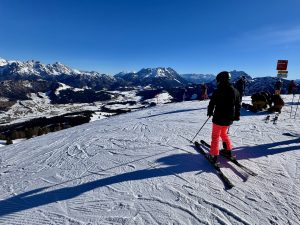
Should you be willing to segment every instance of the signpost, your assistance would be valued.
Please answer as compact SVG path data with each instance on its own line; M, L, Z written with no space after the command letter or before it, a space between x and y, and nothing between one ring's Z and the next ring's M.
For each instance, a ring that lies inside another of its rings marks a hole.
M277 65L277 70L283 70L283 71L287 70L288 60L278 60Z
M288 72L287 70L288 60L278 60L277 65L277 77L280 78L287 78Z

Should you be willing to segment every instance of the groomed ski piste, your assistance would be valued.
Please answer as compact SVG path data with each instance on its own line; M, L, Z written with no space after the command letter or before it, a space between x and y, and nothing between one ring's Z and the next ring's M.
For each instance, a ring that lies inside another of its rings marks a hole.
M233 164L221 158L221 169L235 186L227 191L213 168L203 156L196 151L194 146L184 138L192 139L207 118L206 114L208 101L192 101L162 105L126 114L116 116L38 137L0 148L0 224L12 225L21 224L106 224L185 224L300 224L300 108L293 119L297 104L291 105L292 95L282 95L286 104L280 114L276 124L265 122L267 112L252 113L241 109L241 120L231 126L229 132L238 161L259 175L249 176ZM195 140L204 140L210 143L211 127L212 123L210 119ZM250 103L250 97L244 97L243 102Z

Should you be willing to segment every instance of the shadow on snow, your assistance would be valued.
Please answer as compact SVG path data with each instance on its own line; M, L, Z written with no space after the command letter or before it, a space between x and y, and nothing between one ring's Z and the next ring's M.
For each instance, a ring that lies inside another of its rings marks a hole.
M259 158L265 156L283 153L284 152L296 150L300 150L300 137L292 139L278 142L264 144L252 146L239 147L238 149L233 149L234 153L237 157L238 160L242 159ZM294 145L294 144L298 144L299 145Z
M201 108L189 109L178 110L162 113L156 114L148 116L141 117L138 119L141 119L153 117L164 115L166 115L178 113L193 111L204 110L202 109L207 109L206 106L205 108Z
M71 199L84 193L95 189L111 185L128 181L141 180L158 177L168 176L182 173L202 170L203 166L200 160L202 156L197 154L181 153L183 154L178 154L160 158L155 162L170 166L167 167L150 169L148 168L116 175L70 187L65 187L49 191L48 189L62 184L66 182L50 186L29 191L12 197L5 200L0 201L0 217L14 213L60 201ZM204 170L210 168L205 166ZM76 179L83 178L81 177ZM119 166L115 166L114 168Z
M213 168L203 165L208 165L204 157L199 154L182 153L160 158L155 162L164 165L168 165L168 167L159 168L145 169L120 174L89 182L71 187L65 187L58 189L47 191L46 190L62 184L68 182L85 177L85 176L81 177L54 185L29 191L12 197L5 200L0 201L0 217L14 213L60 201L71 199L84 193L95 189L111 185L128 181L149 179L151 178L168 176L188 172L198 171L207 172L214 172ZM257 146L249 146L235 150L238 159L258 158L264 156L278 154L288 151L295 150L300 150L300 146L287 146L300 142L300 138L288 140L279 142L259 145ZM120 165L107 169L107 170L125 165L125 164ZM279 146L280 148L273 149Z

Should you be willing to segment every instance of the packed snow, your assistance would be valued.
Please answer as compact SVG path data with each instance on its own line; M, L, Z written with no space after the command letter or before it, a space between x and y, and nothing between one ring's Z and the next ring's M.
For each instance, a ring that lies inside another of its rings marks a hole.
M273 124L273 113L269 122L264 122L267 112L253 113L241 109L241 120L233 124L229 131L234 148L234 152L239 162L255 171L259 176L249 176L237 167L224 159L220 158L222 170L236 186L227 191L216 172L203 156L196 152L194 146L186 139L192 139L207 119L206 112L208 101L191 101L162 105L112 117L38 137L0 148L0 224L150 224L299 224L300 220L300 109L295 113L299 103L291 104L292 96L284 95L285 105L277 123ZM211 133L211 119L197 135L196 140L204 139L209 142ZM245 97L242 101L249 103L251 97Z

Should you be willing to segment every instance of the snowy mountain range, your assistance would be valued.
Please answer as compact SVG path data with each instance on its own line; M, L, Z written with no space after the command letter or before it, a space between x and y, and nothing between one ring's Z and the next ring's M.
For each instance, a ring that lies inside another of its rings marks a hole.
M208 83L212 81L216 78L216 76L212 74L198 74L195 73L191 74L183 74L179 75L181 76L188 81L192 83L199 84L204 83Z
M18 61L9 61L2 59L0 61L0 81L9 80L31 80L29 81L42 80L60 82L71 86L77 88L90 87L96 90L100 90L104 88L109 88L117 81L113 77L105 74L101 74L93 71L89 72L81 71L70 68L61 63L57 62L53 64L44 64L38 61L33 60L24 62Z
M157 68L144 68L137 72L125 73L120 73L116 75L115 76L115 77L120 78L126 81L135 86L147 86L149 85L155 87L171 88L176 87L184 87L188 82L179 75L174 69L170 68L159 67Z
M226 190L216 171L188 140L194 136L207 119L206 112L208 101L189 101L158 106L98 121L40 136L11 145L0 148L0 223L13 225L68 224L76 225L99 224L129 225L152 224L198 225L207 224L234 224L238 225L269 224L283 225L300 223L300 144L299 139L300 111L294 116L296 105L290 118L292 95L282 95L286 103L276 124L264 122L267 114L263 112L255 114L242 110L240 120L231 126L229 132L233 145L233 152L240 163L257 173L257 176L250 176L234 164L221 157L219 158L222 171L234 185L233 189ZM210 119L195 139L210 142L212 123ZM250 97L244 97L243 102L250 102Z
M144 68L137 72L123 72L112 76L92 71L90 72L73 69L61 63L45 64L34 60L23 62L0 59L0 110L5 112L13 108L18 108L17 112L10 112L1 118L9 118L0 121L11 121L15 118L25 117L19 110L28 112L26 108L20 109L18 105L26 105L25 101L33 101L28 105L33 105L37 100L31 96L39 96L40 100L43 99L46 104L92 104L96 102L108 102L111 104L122 96L122 91L131 91L137 95L138 103L145 106L155 104L146 100L155 98L155 96L164 92L170 96L171 101L194 100L199 96L199 84L206 82L209 96L216 87L215 76L211 75L191 74L193 75L179 75L174 69L165 67L151 68ZM235 71L231 71L233 84L240 76L246 76L247 82L245 94L250 95L257 92L266 91L274 92L274 85L277 78L267 77L253 78L243 71ZM283 93L286 93L287 88L289 81L284 79ZM44 106L39 108L52 108L52 107ZM300 85L298 85L298 93L300 90ZM136 98L134 97L128 100L130 101ZM18 107L12 107L15 103ZM67 105L65 108L70 109ZM183 96L186 90L185 96Z
M59 82L69 86L72 88L88 88L95 91L99 91L104 89L109 90L115 90L121 87L144 87L149 86L153 88L161 88L165 89L182 88L188 85L188 83L199 84L203 82L209 84L211 92L215 85L215 75L211 74L206 75L198 74L187 74L179 75L174 69L162 67L152 68L144 68L137 72L123 72L112 76L93 71L90 72L73 69L61 63L57 62L53 64L44 64L38 61L33 60L24 62L16 61L10 61L0 58L0 81L11 80L26 80L30 81L45 80L51 82ZM248 95L255 91L267 90L272 91L271 85L272 87L275 83L275 79L271 77L259 78L253 78L243 71L237 71L235 70L231 72L233 84L240 76L245 76L248 81ZM251 86L255 83L255 87Z
M19 78L26 78L29 76L40 78L46 78L54 76L62 75L62 74L71 76L74 75L81 75L100 76L101 74L93 71L91 72L80 71L75 69L72 69L65 65L59 62L55 62L54 64L44 64L39 61L32 60L24 62L18 61L10 61L0 58L0 77L3 81L6 78L12 78L8 76L19 76Z

